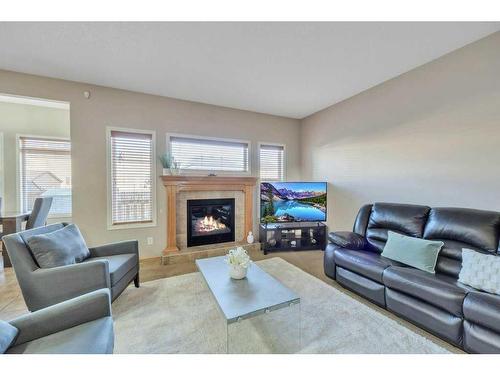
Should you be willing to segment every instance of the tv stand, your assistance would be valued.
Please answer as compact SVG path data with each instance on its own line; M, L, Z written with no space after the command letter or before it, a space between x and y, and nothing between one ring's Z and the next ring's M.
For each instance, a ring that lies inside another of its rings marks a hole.
M324 250L326 246L327 227L324 223L318 222L297 222L295 223L276 223L260 224L259 229L259 239L261 243L261 248L265 255L269 252L280 251Z

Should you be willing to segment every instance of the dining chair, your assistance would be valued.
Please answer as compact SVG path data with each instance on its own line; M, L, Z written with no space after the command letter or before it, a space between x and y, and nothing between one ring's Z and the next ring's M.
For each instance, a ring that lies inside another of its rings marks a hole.
M0 242L1 240L3 236L3 224L0 220ZM2 208L2 197L0 197L0 212ZM3 250L3 245L0 243L0 250L4 251Z
M40 198L36 198L33 207L32 211L27 221L26 226L26 230L31 229L39 227L44 226L46 223L53 199L52 197L42 197Z

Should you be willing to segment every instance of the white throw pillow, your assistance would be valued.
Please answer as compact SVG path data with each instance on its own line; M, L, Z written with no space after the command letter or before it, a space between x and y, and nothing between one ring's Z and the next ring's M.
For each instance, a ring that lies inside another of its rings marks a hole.
M498 256L485 254L472 250L463 248L462 251L462 267L459 276L458 281L477 289L491 293L500 295L500 257Z

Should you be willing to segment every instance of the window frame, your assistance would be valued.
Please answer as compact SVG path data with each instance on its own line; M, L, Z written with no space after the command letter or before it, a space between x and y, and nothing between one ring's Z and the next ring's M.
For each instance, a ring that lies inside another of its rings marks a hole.
M203 140L223 142L232 142L243 143L247 145L248 155L248 170L243 172L235 171L231 171L213 170L214 173L219 176L252 176L252 143L250 140L242 139L237 139L218 137L213 137L197 135L178 133L166 133L166 151L171 153L171 138L176 137L187 138L197 140ZM211 170L197 169L181 169L183 175L206 176L212 172Z
M259 141L258 144L258 156L257 154L259 170L258 171L258 177L260 181L267 181L273 182L286 181L287 171L287 153L286 144L280 143ZM261 177L261 146L272 146L283 147L283 176L282 180L268 180L264 179L264 180Z
M157 166L156 161L157 157L156 152L156 133L154 130L117 127L112 127L108 126L106 129L106 157L107 191L107 230L114 230L157 227ZM118 224L113 224L112 211L112 173L113 175L112 161L111 140L113 131L130 133L145 134L151 135L152 139L152 161L151 165L152 187L152 205L152 218L151 222Z
M68 141L72 147L70 138L66 137L62 137L42 135L26 134L16 133L15 137L16 141L16 205L17 211L21 211L23 206L23 199L21 190L22 188L21 164L20 151L21 153L20 142L21 138L45 139L50 140ZM71 168L71 208L71 213L67 214L49 214L48 217L50 219L56 219L73 218L73 181L72 152L70 152Z

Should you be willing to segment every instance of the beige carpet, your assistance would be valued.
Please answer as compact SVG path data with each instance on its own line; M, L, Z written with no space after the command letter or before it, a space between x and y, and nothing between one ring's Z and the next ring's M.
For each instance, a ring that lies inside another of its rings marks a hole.
M213 298L199 273L192 273L184 275L143 283L139 289L131 287L126 290L113 305L116 332L115 353L226 353L226 328ZM449 353L446 349L415 333L393 320L279 258L273 258L257 262L259 266L278 279L301 297L301 353ZM266 336L269 325L263 329L261 325L252 330L253 337L246 340L254 342L252 350L257 346L257 352L269 353L272 339ZM287 309L282 309L273 319L286 320ZM289 313L292 318L296 315Z

